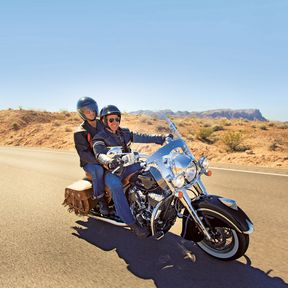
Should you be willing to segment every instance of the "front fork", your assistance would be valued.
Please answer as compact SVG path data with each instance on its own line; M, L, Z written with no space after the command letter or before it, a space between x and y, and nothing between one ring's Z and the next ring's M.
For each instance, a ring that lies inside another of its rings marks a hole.
M191 200L186 190L187 189L181 189L181 191L176 192L176 197L178 197L180 201L183 205L188 211L192 218L199 227L208 240L210 240L211 242L212 239L210 235L207 230L203 224L201 220L198 216L195 210L192 206L191 204ZM198 188L202 190L202 193L207 194L205 195L209 194L207 193L203 184L200 180L200 184L198 181ZM203 192L203 187L204 187L204 191Z

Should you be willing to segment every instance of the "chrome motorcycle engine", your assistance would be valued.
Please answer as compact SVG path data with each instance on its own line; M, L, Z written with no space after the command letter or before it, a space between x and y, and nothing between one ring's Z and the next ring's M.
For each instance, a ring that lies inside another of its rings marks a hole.
M167 199L173 199L168 196L172 193L168 190L165 190L158 186L157 182L152 183L151 176L149 182L146 178L149 176L145 176L145 185L142 184L143 182L137 182L129 187L127 193L131 211L137 221L143 226L151 227L152 222L153 230L154 234L165 233L169 230L174 223L176 218L177 213L172 201L168 201ZM144 176L140 175L142 181ZM154 212L154 218L152 217Z

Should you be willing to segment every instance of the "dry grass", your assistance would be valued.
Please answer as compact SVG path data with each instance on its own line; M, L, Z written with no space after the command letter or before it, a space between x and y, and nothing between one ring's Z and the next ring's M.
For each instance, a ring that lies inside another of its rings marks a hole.
M182 118L173 119L180 132L196 156L207 155L209 159L215 162L230 163L271 167L279 167L288 168L288 122L262 122L241 120ZM74 150L73 135L73 131L82 121L75 112L43 112L28 110L11 110L0 110L0 145L39 147L70 150ZM130 115L126 113L122 117L121 127L127 127L131 130L143 133L147 133L166 134L168 131L166 121L146 116ZM227 135L241 135L241 139L240 143L231 149L227 143ZM133 147L142 152L150 152L156 150L158 145L134 144Z

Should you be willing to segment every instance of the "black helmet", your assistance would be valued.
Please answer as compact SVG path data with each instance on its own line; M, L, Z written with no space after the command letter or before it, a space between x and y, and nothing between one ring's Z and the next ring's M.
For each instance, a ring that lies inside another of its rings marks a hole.
M121 119L121 114L120 110L115 106L113 105L108 105L104 107L103 107L100 112L100 118L102 121L103 117L110 115L114 115L114 114L119 116Z
M95 120L98 115L98 106L95 100L89 97L85 97L87 96L80 98L77 103L77 111L80 117L84 120L88 120L84 114L84 110L89 110L95 112L95 119L92 120Z

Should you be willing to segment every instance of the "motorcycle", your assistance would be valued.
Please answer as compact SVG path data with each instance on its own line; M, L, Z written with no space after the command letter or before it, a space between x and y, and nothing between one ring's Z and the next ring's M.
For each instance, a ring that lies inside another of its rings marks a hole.
M210 176L209 164L206 157L202 157L197 161L171 119L166 118L173 137L167 139L165 144L151 155L140 154L136 152L122 153L121 147L112 147L108 154L112 157L122 158L123 166L117 168L112 172L117 174L117 170L136 163L140 163L141 169L137 172L123 180L123 186L131 211L139 225L147 227L151 233L151 236L159 240L166 234L175 223L177 218L182 219L182 228L181 237L194 242L208 255L223 261L234 260L244 255L249 245L249 236L253 231L253 223L245 213L234 200L208 193L201 179L203 175ZM97 202L91 198L92 186L90 179L83 179L72 184L65 189L65 199L63 204L69 206L69 210L82 215L86 215L119 226L127 226L116 215L104 216L99 213ZM110 194L106 190L107 201L113 210L113 201Z

